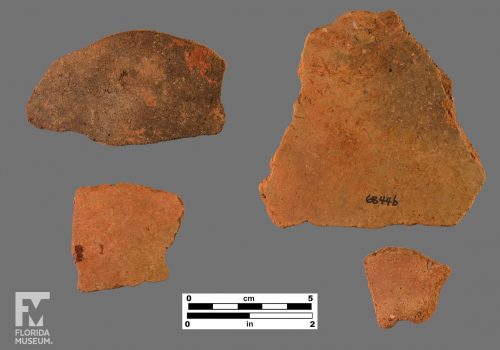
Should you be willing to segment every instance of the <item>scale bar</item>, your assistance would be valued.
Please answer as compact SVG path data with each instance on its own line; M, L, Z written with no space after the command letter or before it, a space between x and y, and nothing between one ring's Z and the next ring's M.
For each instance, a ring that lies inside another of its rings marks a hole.
M312 307L311 303L289 303L291 304L287 304L287 310L311 310L312 308Z
M236 304L211 304L214 306L212 306L214 310L238 310L238 304L234 303Z
M201 313L203 312L196 313L192 313L188 312L187 315L187 319L249 319L250 317L250 313L225 313L221 312L213 313Z
M188 310L312 310L312 303L188 303Z
M318 330L318 293L182 293L182 330L213 330L232 329L236 330L251 329L287 329Z
M214 304L208 303L190 303L188 307L189 310L212 310Z
M282 312L270 313L264 312L244 313L230 312L226 313L222 312L187 312L187 319L313 319L313 312L300 312L296 313Z
M280 312L274 313L264 313L261 312L257 313L250 313L250 318L253 319L310 319L314 318L312 313L307 313L303 312L299 313L283 313L285 312L278 313Z
M262 310L287 310L288 307L287 304L262 304Z

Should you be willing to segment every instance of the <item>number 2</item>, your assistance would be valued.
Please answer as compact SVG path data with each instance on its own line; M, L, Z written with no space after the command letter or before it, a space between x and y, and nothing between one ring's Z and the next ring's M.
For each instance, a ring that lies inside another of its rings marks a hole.
M314 328L315 326L315 321L310 321L310 328Z

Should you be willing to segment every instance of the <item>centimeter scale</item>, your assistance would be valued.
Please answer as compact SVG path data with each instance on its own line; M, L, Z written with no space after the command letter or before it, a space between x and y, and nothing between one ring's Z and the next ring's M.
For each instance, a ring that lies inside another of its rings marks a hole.
M272 293L268 294L256 293L182 293L182 310L183 314L182 325L183 329L272 329L318 329L317 314L317 302L318 297L316 293Z

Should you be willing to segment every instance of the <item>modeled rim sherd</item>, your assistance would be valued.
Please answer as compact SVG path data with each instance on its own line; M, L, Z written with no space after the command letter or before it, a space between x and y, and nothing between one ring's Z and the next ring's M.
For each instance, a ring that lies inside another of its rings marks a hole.
M367 256L364 261L365 271L375 310L377 321L381 328L392 328L396 322L404 320L419 323L426 321L431 317L437 306L442 288L451 273L451 267L435 261L416 251L411 249L395 247L385 247Z
M224 60L212 50L193 41L182 39L163 33L146 30L139 30L113 34L77 51L64 55L52 64L34 90L27 106L28 121L37 127L54 131L72 131L86 135L92 140L110 145L147 144L193 136L217 134L222 130L225 118L220 96L225 64Z
M172 245L180 226L184 210L183 203L177 195L140 185L130 184L117 184L115 185L102 185L78 188L75 194L72 235L72 252L78 272L78 290L88 292L116 288L124 286L134 286L144 282L154 282L167 279L169 274L165 261L166 251Z
M271 173L260 185L260 192L270 217L277 226L286 227L307 222L322 226L380 227L393 224L456 225L472 205L485 180L485 173L478 155L457 123L449 78L433 61L427 51L406 29L400 17L393 11L378 13L355 11L344 14L331 24L314 30L307 36L298 70L301 86L300 96L294 106L293 117L270 164Z

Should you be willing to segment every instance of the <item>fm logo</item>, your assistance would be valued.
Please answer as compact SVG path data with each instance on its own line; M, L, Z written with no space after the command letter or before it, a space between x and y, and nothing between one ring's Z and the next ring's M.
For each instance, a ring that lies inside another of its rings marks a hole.
M15 327L43 327L43 317L42 313L38 309L39 305L42 300L50 300L50 292L16 292L15 297Z

